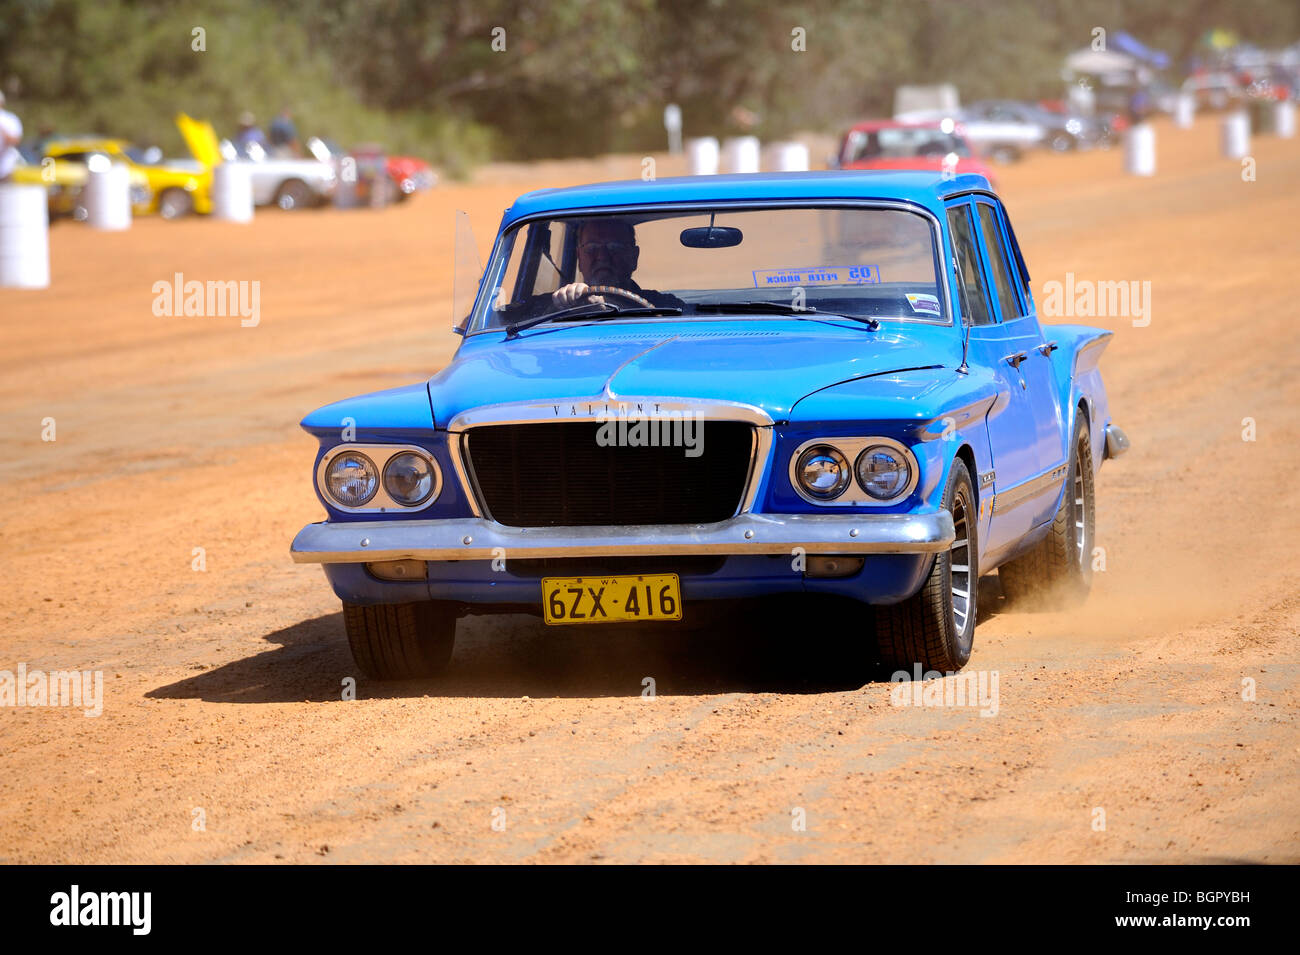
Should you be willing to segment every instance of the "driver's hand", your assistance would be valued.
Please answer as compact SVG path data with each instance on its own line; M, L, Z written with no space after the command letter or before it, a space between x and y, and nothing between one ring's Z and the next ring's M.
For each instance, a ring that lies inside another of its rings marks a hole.
M552 302L557 308L573 306L589 292L589 286L581 282L575 282L557 289L552 295ZM603 303L603 296L591 296L590 301L597 304Z

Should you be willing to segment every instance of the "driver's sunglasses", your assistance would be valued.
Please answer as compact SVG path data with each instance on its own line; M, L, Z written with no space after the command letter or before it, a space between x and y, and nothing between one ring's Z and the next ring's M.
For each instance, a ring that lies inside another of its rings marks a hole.
M596 256L599 252L604 251L611 257L629 252L634 248L631 244L619 241L594 241L582 243L579 247L580 252L590 258Z

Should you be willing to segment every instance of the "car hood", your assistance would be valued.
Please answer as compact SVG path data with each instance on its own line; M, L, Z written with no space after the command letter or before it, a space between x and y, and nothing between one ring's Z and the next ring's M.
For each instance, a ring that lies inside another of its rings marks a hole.
M825 324L811 321L753 320L744 323L722 322L663 323L609 326L542 326L508 342L490 332L467 340L451 363L428 382L435 423L443 429L460 413L483 406L518 402L563 403L572 399L653 397L740 402L761 408L775 420L783 420L802 397L842 381L910 369L960 363L958 338L953 328L919 323L884 322L876 332L856 323Z

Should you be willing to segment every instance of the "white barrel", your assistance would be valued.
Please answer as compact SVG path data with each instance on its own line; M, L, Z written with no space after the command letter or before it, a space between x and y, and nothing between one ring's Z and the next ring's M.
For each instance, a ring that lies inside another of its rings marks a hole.
M94 228L109 231L119 231L129 229L132 221L130 194L130 173L127 165L111 162L89 163L85 191L86 223Z
M1295 109L1295 104L1289 99L1276 102L1274 106L1274 133L1281 138L1294 138L1296 126Z
M740 136L725 140L722 147L721 165L723 173L755 173L760 171L760 140L753 136Z
M1148 123L1140 123L1130 128L1125 137L1125 151L1124 155L1125 171L1131 175L1144 176L1154 176L1156 171L1156 140L1154 128Z
M50 283L47 192L42 185L0 185L0 287L40 289L48 287Z
M213 168L212 197L212 216L219 220L242 223L251 222L254 216L254 204L250 164L242 161L225 161Z
M1246 157L1250 151L1250 121L1248 113L1244 110L1236 110L1225 116L1222 122L1221 148L1224 158L1239 159Z
M768 145L763 151L763 168L769 171L785 172L792 171L808 171L810 167L808 147L803 144L796 142L776 142Z
M688 162L689 175L712 175L718 173L719 163L719 142L714 136L688 139L685 144Z
M1191 128L1194 122L1195 108L1195 99L1193 95L1188 93L1178 93L1175 100L1173 117L1175 126L1181 129Z

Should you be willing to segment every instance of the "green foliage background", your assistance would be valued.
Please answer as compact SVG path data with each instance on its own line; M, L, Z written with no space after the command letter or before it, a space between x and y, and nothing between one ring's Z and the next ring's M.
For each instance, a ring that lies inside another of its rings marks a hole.
M1292 0L856 0L780 3L752 0L223 0L195 4L163 0L0 0L0 83L30 131L103 132L183 151L171 118L180 110L211 119L228 136L240 111L252 110L264 125L283 104L293 108L301 135L323 134L348 144L378 140L392 150L423 155L455 173L487 158L527 158L663 148L662 109L670 101L683 105L687 135L732 133L737 105L757 115L757 133L768 138L800 130L833 130L849 119L888 113L897 84L954 81L966 100L991 96L1056 97L1062 94L1059 72L1063 55L1090 43L1093 27L1128 31L1183 62L1209 28L1230 28L1244 40L1270 48L1300 39L1300 3ZM806 53L791 50L792 29L805 30ZM192 51L192 30L206 30L206 52ZM505 51L493 51L493 30L504 28Z

